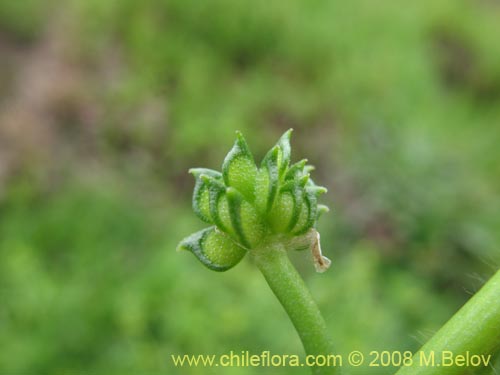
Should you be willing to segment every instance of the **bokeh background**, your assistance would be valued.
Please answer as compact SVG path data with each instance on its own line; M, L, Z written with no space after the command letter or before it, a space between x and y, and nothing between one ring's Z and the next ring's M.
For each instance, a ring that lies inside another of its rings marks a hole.
M314 180L330 189L323 201L334 209L319 224L324 251L334 262L326 274L316 275L309 258L303 253L291 255L323 311L340 352L355 350L416 350L469 298L500 265L500 2L493 0L424 0L405 4L389 1L354 1L114 0L0 0L0 374L303 374L305 369L199 368L174 369L170 354L224 354L231 351L301 353L300 343L284 312L249 259L222 275L205 269L191 254L174 252L179 239L203 227L191 211L192 177L187 174L188 167L219 168L238 130L243 131L258 161L286 129L293 128L293 161L306 157L317 167ZM393 369L361 368L356 373L387 374Z

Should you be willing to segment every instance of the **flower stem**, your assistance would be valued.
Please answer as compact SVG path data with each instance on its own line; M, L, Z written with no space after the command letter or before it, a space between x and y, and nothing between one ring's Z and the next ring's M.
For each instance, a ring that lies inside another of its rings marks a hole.
M395 375L444 375L463 374L466 368L455 365L448 365L450 361L449 356L451 352L454 359L459 355L484 355L486 359L494 349L500 345L500 270L414 355L412 365L408 367L402 367ZM425 361L433 357L435 361L433 366Z
M325 355L334 354L333 345L327 333L326 324L310 292L288 257L286 250L283 246L278 244L272 247L265 247L251 250L252 257L265 278L271 289L282 305L290 318L298 333L305 349L306 355ZM332 366L313 366L312 371L314 375L340 374L340 368Z

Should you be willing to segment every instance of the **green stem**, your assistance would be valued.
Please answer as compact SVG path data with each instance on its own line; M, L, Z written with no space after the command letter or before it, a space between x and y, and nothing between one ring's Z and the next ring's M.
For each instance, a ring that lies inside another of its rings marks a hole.
M449 362L448 358L443 362L443 354L447 357L451 352L454 358L460 355L484 355L486 359L493 350L500 345L500 270L414 355L412 366L400 368L396 375L440 375L463 374L466 369L455 365L447 366ZM422 362L422 358L427 359L432 358L433 355L435 359L434 366Z
M254 260L267 282L289 316L299 335L307 355L325 355L334 354L333 345L327 333L326 324L306 285L290 261L286 251L281 244L276 246L250 250ZM311 371L316 375L331 375L340 373L340 368L332 366L314 366Z

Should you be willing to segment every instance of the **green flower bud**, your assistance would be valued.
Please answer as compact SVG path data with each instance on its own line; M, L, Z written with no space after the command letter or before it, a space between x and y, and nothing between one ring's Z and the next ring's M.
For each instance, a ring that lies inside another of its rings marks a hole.
M328 211L328 207L318 204L318 197L327 190L315 184L308 174L314 169L305 159L290 166L291 153L290 138L292 130L288 130L264 157L259 168L255 163L250 150L243 136L238 131L236 142L224 160L221 173L209 169L197 168L189 170L195 176L195 185L193 197L193 209L199 218L214 226L196 233L182 241L179 248L190 250L203 264L212 269L220 271L226 270L237 264L246 252L276 238L286 241L292 249L319 248L319 234L313 229L320 214Z

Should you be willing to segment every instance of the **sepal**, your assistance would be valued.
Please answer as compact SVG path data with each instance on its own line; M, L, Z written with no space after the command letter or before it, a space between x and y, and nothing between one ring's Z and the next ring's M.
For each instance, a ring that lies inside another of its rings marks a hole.
M264 229L262 222L259 217L258 213L252 205L243 199L243 198L239 192L229 186L226 193L232 225L240 243L247 248L251 248L257 244L261 239L263 235Z
M240 262L246 253L246 250L239 246L226 235L218 230L214 227L209 227L193 234L182 240L177 249L178 251L187 250L191 252L196 256L198 260L208 268L215 271L225 271L233 267Z
M281 152L281 158L279 168L279 173L280 177L284 175L289 166L291 158L291 151L290 140L293 129L290 129L284 133L278 141L277 144Z
M318 204L317 213L317 219L319 219L319 217L325 213L328 213L330 210L328 206L322 204Z
M221 173L209 169L199 168L193 168L188 171L195 177L195 185L192 202L192 206L195 213L199 218L205 222L212 224L214 223L210 210L210 186L214 183L221 183L222 179Z
M236 189L250 201L254 201L255 191L255 180L257 172L257 167L254 161L254 159L244 138L240 132L237 132L237 138L233 147L228 154L223 162L222 171L224 182L226 186L230 186Z
M300 213L298 221L293 231L294 235L299 235L303 234L313 227L317 219L317 197L315 192L307 189L304 193L303 198L303 202Z
M228 220L228 216L225 214L227 210L227 200L225 197L226 189L225 185L221 182L211 179L213 180L208 179L206 176L202 176L202 179L205 179L209 185L209 189L210 199L209 203L210 215L213 221L218 228L223 231L228 232L230 231L230 220Z
M232 227L238 238L240 243L247 248L249 248L250 244L245 235L242 224L241 211L241 204L244 198L233 188L229 187L226 194L228 202L229 213L232 225Z
M269 215L268 220L270 225L273 232L278 233L282 233L286 232L289 227L290 223L292 222L295 211L295 200L293 194L293 190L289 189L280 192L272 209Z
M287 171L285 176L285 180L294 180L300 178L304 172L304 168L308 160L304 159L292 165Z
M314 185L310 185L312 186L307 186L305 190L310 194L312 194L317 197L327 192L328 191L325 187Z
M258 194L260 193L264 199L264 212L268 213L271 209L275 200L279 184L280 150L278 146L274 146L262 161L260 173L267 174L267 176L260 176L258 184Z
M272 158L275 159L278 171L280 177L284 176L285 173L288 168L290 162L291 156L291 152L290 139L293 129L288 129L280 138L276 144L266 155L263 160L263 164L266 164L268 159ZM276 155L272 154L276 153Z

